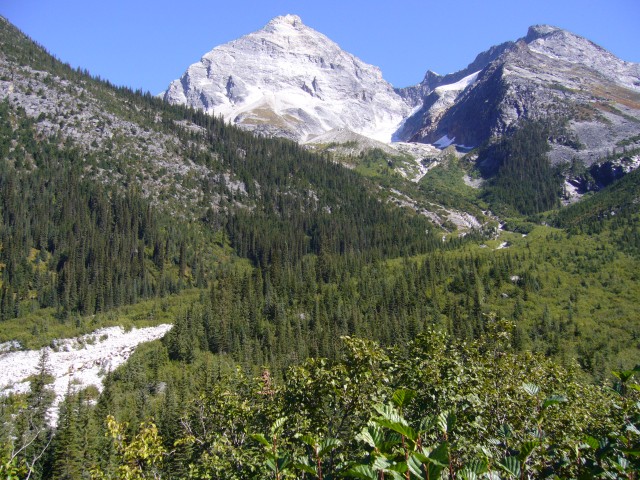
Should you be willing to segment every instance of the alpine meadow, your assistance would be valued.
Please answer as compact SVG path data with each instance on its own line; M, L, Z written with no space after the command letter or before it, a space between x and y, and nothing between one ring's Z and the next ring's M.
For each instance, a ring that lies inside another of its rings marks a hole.
M0 16L0 476L4 479L445 479L640 478L640 64L627 62L577 34L550 25L532 25L523 37L482 51L465 69L442 76L428 71L419 85L394 89L377 68L358 59L292 14L272 19L262 29L210 50L159 96L120 86L63 63Z

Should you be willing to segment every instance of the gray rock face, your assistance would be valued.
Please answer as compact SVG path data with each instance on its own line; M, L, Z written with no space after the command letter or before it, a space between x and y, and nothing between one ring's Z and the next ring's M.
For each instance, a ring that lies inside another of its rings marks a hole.
M491 47L487 50L477 55L473 62L469 64L466 68L457 72L447 74L443 76L429 70L420 84L400 89L396 89L396 92L410 104L415 107L422 104L427 97L439 86L453 84L474 73L483 69L503 53L514 45L514 42L509 41L496 46Z
M621 140L640 133L640 65L622 61L602 48L583 38L566 31L551 26L535 26L530 28L526 37L512 44L503 44L494 53L500 54L481 69L472 81L439 84L424 97L422 108L406 121L397 135L401 140L476 146L492 137L501 135L524 119L551 119L560 126L551 155L553 161L562 161L577 157L589 163L606 154Z
M202 109L211 114L222 115L228 120L242 127L267 135L283 136L301 141L337 128L345 128L374 139L387 142L409 112L409 106L382 77L380 70L343 51L340 47L325 36L307 26L296 15L286 15L272 20L262 29L214 49L188 68L184 75L170 84L163 96L168 102L186 104Z

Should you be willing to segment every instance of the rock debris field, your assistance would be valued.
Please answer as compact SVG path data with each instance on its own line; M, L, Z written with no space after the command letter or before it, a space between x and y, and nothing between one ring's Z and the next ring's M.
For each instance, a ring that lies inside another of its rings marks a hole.
M53 406L49 413L49 421L54 424L57 419L58 407L70 387L73 391L93 385L102 390L102 380L107 373L114 370L128 359L139 344L162 338L173 325L163 324L153 327L125 330L121 327L108 327L77 338L52 341L53 346L38 350L16 351L7 352L11 348L15 348L15 342L0 344L0 360L0 395L8 395L12 393L26 393L29 389L29 377L37 374L43 349L47 354L47 370L55 379L51 386L55 392L55 398Z

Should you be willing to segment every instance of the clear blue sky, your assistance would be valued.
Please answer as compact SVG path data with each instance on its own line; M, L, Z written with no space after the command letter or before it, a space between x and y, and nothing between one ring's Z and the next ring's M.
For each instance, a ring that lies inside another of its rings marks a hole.
M81 67L114 83L158 94L205 53L214 47L261 28L274 16L292 13L300 15L304 23L325 34L347 51L367 62L380 67L386 80L399 87L417 84L428 69L444 74L462 69L474 59L476 54L493 45L523 37L529 25L543 23L555 25L586 37L627 61L640 62L640 0L453 0L338 1L330 0L202 0L155 1L139 0L1 0L0 13L59 58L75 67Z

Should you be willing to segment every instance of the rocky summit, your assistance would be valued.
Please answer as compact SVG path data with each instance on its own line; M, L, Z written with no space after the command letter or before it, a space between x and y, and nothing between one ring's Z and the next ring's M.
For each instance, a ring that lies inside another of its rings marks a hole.
M555 124L551 156L553 161L566 161L577 157L589 164L604 156L622 140L640 134L640 65L623 61L585 38L552 26L540 25L531 27L526 36L514 43L506 43L480 55L473 64L458 74L441 77L427 74L422 84L412 89L406 89L400 93L416 102L416 95L422 92L422 106L406 121L398 135L401 140L433 143L443 147L452 144L474 147L491 138L503 135L525 120L548 120Z
M187 104L215 115L222 115L229 121L246 129L270 136L282 136L301 141L337 128L350 130L374 139L387 142L410 111L409 106L382 77L379 68L367 64L343 50L326 36L303 24L297 15L275 17L263 29L213 49L199 61L190 66L181 78L172 82L163 95L169 103Z

